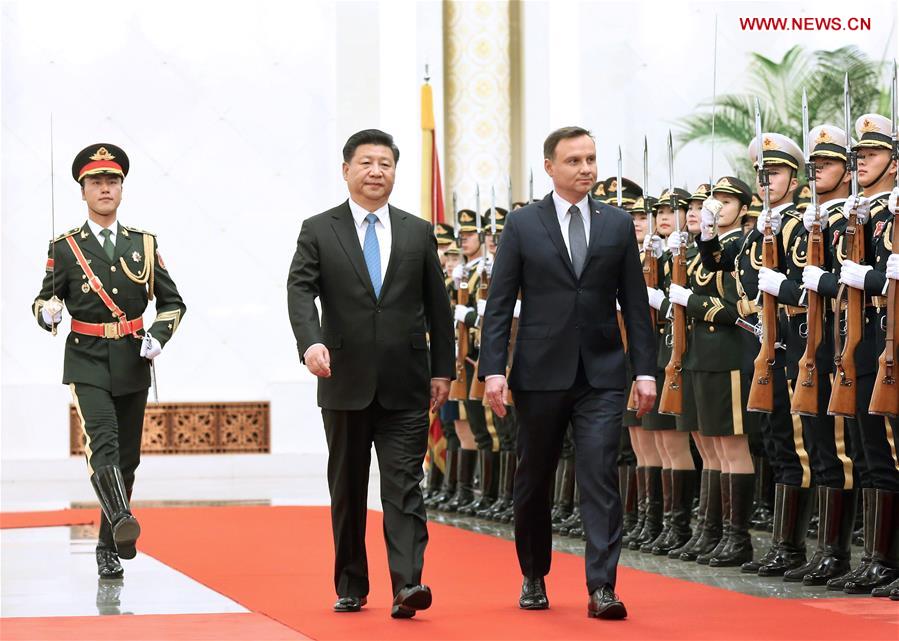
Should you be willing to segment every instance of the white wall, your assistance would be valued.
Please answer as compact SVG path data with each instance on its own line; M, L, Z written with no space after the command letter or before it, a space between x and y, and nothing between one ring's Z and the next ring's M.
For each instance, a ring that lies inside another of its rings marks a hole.
M347 195L340 175L341 147L351 132L374 126L393 133L402 152L392 203L414 211L420 200L420 146L419 92L425 62L429 63L437 102L442 101L442 15L440 3L394 0L390 2L116 3L91 8L79 3L5 2L2 6L2 273L1 286L2 459L9 460L60 458L68 456L68 391L61 383L64 331L54 339L37 327L28 310L40 286L50 232L50 113L54 121L56 234L81 224L87 214L70 173L71 159L86 144L104 140L121 145L132 160L119 220L158 233L160 250L188 306L187 316L157 364L161 401L271 400L273 453L325 451L313 379L299 363L286 311L286 278L301 220L341 202ZM437 112L438 132L443 132L442 111Z
M898 4L879 0L850 3L831 0L808 2L646 2L554 0L524 3L524 67L526 173L528 165L534 170L535 194L540 197L551 188L542 166L542 141L554 128L577 123L592 130L597 140L600 178L616 174L617 145L622 146L624 174L643 184L643 134L649 136L651 192L657 194L667 185L666 137L677 119L691 113L697 104L711 98L714 20L718 15L717 94L744 91L743 74L751 52L760 52L777 62L793 45L800 44L809 49L836 49L845 45L857 45L875 61L899 56L897 25ZM844 25L849 17L871 18L871 31L740 31L739 17L840 17ZM708 182L711 149L705 144L691 144L678 151L675 161L675 186ZM720 147L715 158L716 178L731 170ZM526 174L517 179L526 186Z

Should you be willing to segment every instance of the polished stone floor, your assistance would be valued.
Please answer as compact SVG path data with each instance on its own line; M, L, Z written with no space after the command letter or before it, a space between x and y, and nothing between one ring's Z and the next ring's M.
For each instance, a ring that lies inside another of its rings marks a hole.
M95 557L96 529L89 526L0 529L0 553L2 557L2 576L0 592L0 617L50 617L122 614L199 614L248 612L244 607L141 552L132 560L124 561L125 577L120 580L101 580L97 578Z
M624 549L620 561L622 565L646 571L757 596L807 599L843 597L869 599L867 595L851 595L827 590L823 587L806 587L799 583L786 583L780 578L764 578L749 574L742 574L739 568L715 568ZM513 540L513 526L455 514L448 514L431 510L428 514L429 520L511 540ZM582 540L553 535L553 548L557 551L583 555L585 544ZM753 530L753 544L757 557L766 551L770 544L771 535ZM857 565L861 553L861 548L853 546L852 566ZM814 540L807 541L811 550L814 546Z

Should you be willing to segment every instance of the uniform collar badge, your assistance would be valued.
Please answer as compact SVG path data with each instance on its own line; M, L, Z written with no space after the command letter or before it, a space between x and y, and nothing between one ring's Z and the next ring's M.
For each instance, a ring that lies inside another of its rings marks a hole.
M132 260L136 263L137 263L141 262L142 256L141 258L141 254L137 251L132 252Z

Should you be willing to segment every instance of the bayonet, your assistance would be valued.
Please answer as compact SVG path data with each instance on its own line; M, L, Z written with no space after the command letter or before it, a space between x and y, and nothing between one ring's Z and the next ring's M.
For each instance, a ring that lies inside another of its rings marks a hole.
M709 196L711 196L714 183L715 130L716 120L716 99L717 93L716 89L717 69L717 13L715 16L714 39L713 50L713 86L712 109L711 132L711 156L709 180ZM716 237L718 234L718 225L720 212L716 212L714 217L713 232Z
M897 89L897 64L895 58L894 61L891 89L891 115L892 153L893 162L899 162L899 123L896 122L899 117L899 89ZM896 173L896 186L899 187L899 172Z
M496 228L496 208L495 187L491 185L491 221L490 225L491 229L491 235L495 240ZM486 250L485 255L486 257Z
M643 191L644 207L647 218L647 233L651 239L654 232L653 221L653 217L650 209L649 182L649 170L648 147L647 137L644 134L643 167L643 183L644 181Z
M846 137L847 169L851 175L851 191L854 201L857 201L858 193L858 181L857 152L853 150L852 139L851 106L850 87L850 83L847 72L844 77L844 124Z
M683 242L680 236L681 229L680 220L677 203L677 197L674 191L673 147L673 143L671 131L669 130L667 142L668 176L669 174L669 202L675 222L675 232L678 233L680 242L676 250L671 252L676 255L680 252L680 246Z
M755 126L757 146L756 163L756 167L760 189L763 191L763 202L766 224L769 224L771 215L770 208L770 198L769 175L764 162L761 114L760 103L756 96L755 103Z
M812 208L815 216L815 221L813 225L818 227L817 231L820 231L820 213L818 206L816 187L816 168L815 163L811 157L811 147L809 139L809 121L807 93L803 87L802 98L802 135L803 153L811 199L808 207ZM804 286L799 301L799 306L804 306L807 293Z
M616 197L617 207L622 208L622 154L620 144L618 147L617 170L616 193Z
M533 171L531 168L529 171L529 192L528 203L533 202L534 198L534 188Z

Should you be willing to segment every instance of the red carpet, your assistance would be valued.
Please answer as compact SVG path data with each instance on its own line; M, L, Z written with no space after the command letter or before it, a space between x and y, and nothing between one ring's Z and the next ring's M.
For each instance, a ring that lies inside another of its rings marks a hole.
M621 567L617 589L628 606L630 618L622 623L587 620L582 557L557 553L547 582L552 609L540 612L522 612L516 607L520 578L512 542L431 523L431 540L426 557L425 580L434 589L435 605L412 620L396 621L388 617L391 598L379 512L370 512L368 545L372 590L367 607L359 614L335 614L329 609L333 601L333 552L327 507L254 507L150 508L137 511L143 527L140 549L250 609L266 615L312 639L672 639L867 640L899 638L895 609L873 618L844 614L802 601L755 597ZM45 638L81 638L63 635Z
M65 509L60 511L28 512L0 512L0 529L78 525L84 525L99 522L99 510L75 509Z

